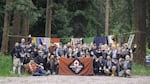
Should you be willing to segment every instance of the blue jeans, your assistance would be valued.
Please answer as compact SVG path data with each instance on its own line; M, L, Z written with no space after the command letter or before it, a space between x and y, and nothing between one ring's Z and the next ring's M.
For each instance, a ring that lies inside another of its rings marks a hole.
M36 70L37 71L33 73L33 76L41 76L47 73L46 72L44 69L41 68L39 68Z

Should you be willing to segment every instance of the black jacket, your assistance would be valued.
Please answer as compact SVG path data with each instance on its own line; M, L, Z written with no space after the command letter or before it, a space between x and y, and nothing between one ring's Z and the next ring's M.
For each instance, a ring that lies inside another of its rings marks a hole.
M15 47L10 51L11 56L16 56L17 58L21 58L20 54L21 50L21 47L19 46Z

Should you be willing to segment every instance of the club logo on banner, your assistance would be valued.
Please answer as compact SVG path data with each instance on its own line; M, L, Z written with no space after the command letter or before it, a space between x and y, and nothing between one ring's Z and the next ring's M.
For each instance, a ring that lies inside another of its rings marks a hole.
M84 64L82 64L82 61L81 63L79 59L74 59L68 66L69 69L75 74L79 74L84 68Z

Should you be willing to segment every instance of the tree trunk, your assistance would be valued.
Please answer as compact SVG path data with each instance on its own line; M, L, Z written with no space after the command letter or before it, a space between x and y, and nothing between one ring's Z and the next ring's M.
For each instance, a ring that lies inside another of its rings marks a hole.
M103 11L103 5L101 0L99 2L99 21L102 25L103 15L103 13L102 15ZM97 27L97 36L101 36L101 34L102 30L100 29L103 29L101 25L98 29Z
M9 12L7 11L6 10L4 18L4 22L3 35L2 40L1 53L3 54L7 54L8 50L8 38L9 40L8 36L9 32L10 21L10 17L11 17ZM10 5L12 1L13 0L6 0L6 5Z
M137 64L139 64L144 65L145 63L146 49L146 30L147 32L146 25L146 0L135 0L135 22L136 32L137 30L136 35L136 41L137 47L136 56L134 58L136 59L134 59Z
M105 21L105 35L109 35L109 18L110 20L109 16L110 6L110 0L106 0L106 8Z
M150 29L150 0L148 0L147 5L147 10L148 20L147 24L148 22L147 29L148 27L147 34L147 40L149 50L150 48L150 35L149 37Z
M21 21L21 17L19 12L17 11L14 12L14 16L13 29L13 35L15 35L19 36L20 35L20 31ZM12 37L10 45L10 49L12 49L13 45L14 47L15 42L19 42L19 38L17 37Z
M132 25L133 27L132 23L133 25L133 15L132 17L133 11L132 13L133 9L133 7L132 3L133 5L132 0L127 0L128 6L128 10L127 14L128 12L129 22L130 28L133 28ZM134 29L132 29L132 30L133 30Z
M29 33L29 29L30 21L29 14L25 15L25 16L23 20L24 25L23 23L22 35L25 36L26 41L27 40Z
M47 0L47 4L46 13L46 19L45 32L45 36L47 37L51 37L51 22L52 16L52 12L51 8L52 0Z

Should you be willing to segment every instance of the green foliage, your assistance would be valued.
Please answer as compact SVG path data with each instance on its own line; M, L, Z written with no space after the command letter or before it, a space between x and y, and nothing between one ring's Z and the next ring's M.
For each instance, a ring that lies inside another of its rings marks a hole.
M104 35L105 25L105 6L106 0L53 0L53 2L51 6L52 10L52 37L60 37L58 38L67 37L91 37L95 36ZM44 36L45 23L46 17L46 0L13 0L13 3L9 6L5 6L5 0L1 0L0 3L0 31L2 31L3 25L4 10L12 12L17 11L22 14L21 15L23 18L26 14L30 13L30 33L34 36ZM110 12L110 34L120 34L134 31L135 30L134 23L134 0L109 0L111 1L110 6L111 7ZM148 47L150 47L150 38L149 34L150 30L149 26L150 24L150 6L147 6L147 24L147 30L148 28L147 35ZM147 1L150 2L150 0ZM146 4L149 5L149 3Z
M7 6L9 5L5 5L5 10L11 12L9 13L13 13L15 11L19 12L22 17L26 16L27 15L31 16L30 17L30 23L33 24L39 19L37 18L41 16L41 10L37 10L36 6L33 4L32 0L15 0L10 4L12 5Z
M66 43L71 42L71 38L66 37L65 39L65 37L61 39L62 44L68 44Z
M39 19L37 18L41 16L41 10L37 10L36 6L33 4L32 0L15 0L13 3L13 10L20 12L22 16L24 16L28 14L30 17L30 23L33 24Z
M63 37L72 35L74 30L76 31L76 29L75 25L77 25L82 24L81 29L82 30L81 34L83 33L85 34L80 36L95 36L98 28L101 31L98 33L104 34L105 14L105 0L61 0L54 0L51 7L52 7L52 31L52 36L55 37ZM111 3L110 20L110 24L111 34L115 34L129 32L134 30L133 23L133 19L134 13L133 15L134 7L133 0L112 0ZM13 11L15 10L20 12L21 14L22 12L22 16L27 15L25 14L30 13L31 29L36 25L40 25L41 24L35 24L39 21L42 21L41 25L42 25L45 23L45 19L46 1L28 0L14 0L12 4L9 6L5 6L5 9L9 11ZM75 19L75 17L80 19L81 18L77 16L83 16L84 20L85 18L84 22L73 22L74 24L70 23ZM99 14L101 8L102 10L102 14L100 17ZM35 32L39 31L37 30L32 30L32 33ZM40 26L38 27L43 27L43 30L45 26ZM102 5L100 8L100 3L102 3ZM79 31L78 28L77 31ZM0 13L2 12L1 10ZM68 33L63 33L66 32ZM83 30L82 28L83 26Z
M102 23L100 22L98 17L99 15L98 11L99 5L99 1L97 0L92 0L94 1L88 0L63 0L63 2L60 0L58 0L53 2L52 11L53 9L52 22L52 37L72 37L70 36L77 37L94 36L96 35L96 29L99 28L104 28L104 26L102 27L100 27ZM102 22L104 22L103 20ZM101 33L103 33L102 31Z
M148 47L146 50L147 54L146 52L147 55L150 54L150 49Z
M4 3L5 5L4 0L0 0L0 42L2 39L2 34L3 28L4 20L3 16L4 18ZM1 43L0 45L1 47Z
M113 0L111 3L111 8L110 17L111 21L110 19L111 27L111 33L114 34L114 33L116 34L121 33L119 34L123 33L130 32L133 30L133 24L132 26L133 22L133 9L134 11L133 7L134 3L133 5L133 0Z
M42 17L43 9L39 9L41 10L35 10L31 12L30 17L30 21L31 25L37 24L35 23L38 21L39 17Z
M70 34L71 28L67 25L69 25L69 17L68 19L69 15L67 10L63 5L54 3L53 6L52 11L53 9L52 22L52 34L55 36L53 37L60 37L69 36ZM53 34L58 34L56 35Z
M87 25L87 29L85 33L86 33L86 37L87 37L90 36L88 37L96 36L96 32L95 34L96 30L97 29L94 29L92 25L92 21L89 21Z
M12 71L12 60L11 56L1 56L0 54L0 76L10 76L10 74L11 76L10 71Z
M36 9L36 8L32 2L32 0L17 0L13 1L13 10L16 10L24 14L28 13Z

